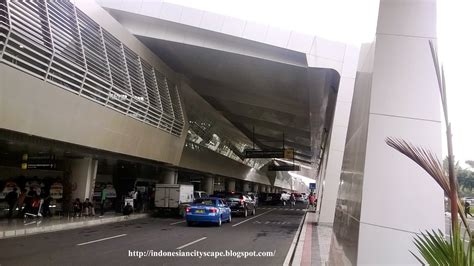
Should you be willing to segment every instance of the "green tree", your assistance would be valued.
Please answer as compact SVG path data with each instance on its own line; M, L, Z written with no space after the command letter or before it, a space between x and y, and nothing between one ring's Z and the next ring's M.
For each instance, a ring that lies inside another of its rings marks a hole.
M468 165L469 165L469 167L474 169L474 160L468 160L464 162Z

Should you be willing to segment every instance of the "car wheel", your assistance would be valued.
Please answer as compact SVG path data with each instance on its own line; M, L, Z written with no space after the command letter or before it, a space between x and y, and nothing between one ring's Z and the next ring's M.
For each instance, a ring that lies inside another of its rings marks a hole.
M231 215L229 213L228 223L230 223L232 219Z
M222 219L220 216L217 223L217 226L219 226L219 228L222 224Z
M253 217L256 213L256 210L254 206L252 213Z
M248 215L248 211L246 208L244 211L244 217L247 217Z
M187 226L192 226L194 224L190 221L187 221Z

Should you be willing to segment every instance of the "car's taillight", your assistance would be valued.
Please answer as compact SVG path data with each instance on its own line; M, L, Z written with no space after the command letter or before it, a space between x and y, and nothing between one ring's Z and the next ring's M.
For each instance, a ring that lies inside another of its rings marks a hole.
M215 208L211 208L210 211L210 213L217 213L217 209Z
M186 213L189 213L191 210L191 208L189 207L186 208Z

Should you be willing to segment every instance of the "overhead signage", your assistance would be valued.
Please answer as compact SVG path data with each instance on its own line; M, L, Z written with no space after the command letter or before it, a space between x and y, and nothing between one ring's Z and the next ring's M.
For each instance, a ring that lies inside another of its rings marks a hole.
M55 156L50 154L46 155L31 156L27 154L23 154L22 157L23 162L21 164L21 168L26 170L27 169L56 169L56 163Z
M287 159L294 159L294 149L285 149L284 152L284 158Z
M280 158L293 159L294 157L294 150L292 149L278 149L276 150L245 150L245 157L248 158Z
M311 190L315 190L316 188L316 183L309 183L309 189Z
M300 166L298 165L275 165L271 164L269 165L268 166L268 171L300 171Z

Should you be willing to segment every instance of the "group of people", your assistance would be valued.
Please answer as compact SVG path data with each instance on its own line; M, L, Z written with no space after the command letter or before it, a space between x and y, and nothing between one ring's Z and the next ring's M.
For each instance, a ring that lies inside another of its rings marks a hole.
M315 193L310 193L310 195L308 197L309 206L314 207L315 207L316 203L316 198L314 194ZM296 198L294 194L295 193L292 193L289 200L291 205L291 206L295 206L296 202Z
M51 216L50 205L52 199L49 194L42 193L32 190L21 189L20 193L18 193L18 189L16 187L7 194L5 199L8 205L9 209L7 217L10 219L14 216L14 212L17 211L16 217L22 218L26 216L34 216L47 217Z
M89 199L90 198L86 198L84 202L81 202L79 198L76 198L73 204L74 217L89 216L95 216L95 210L93 204Z

